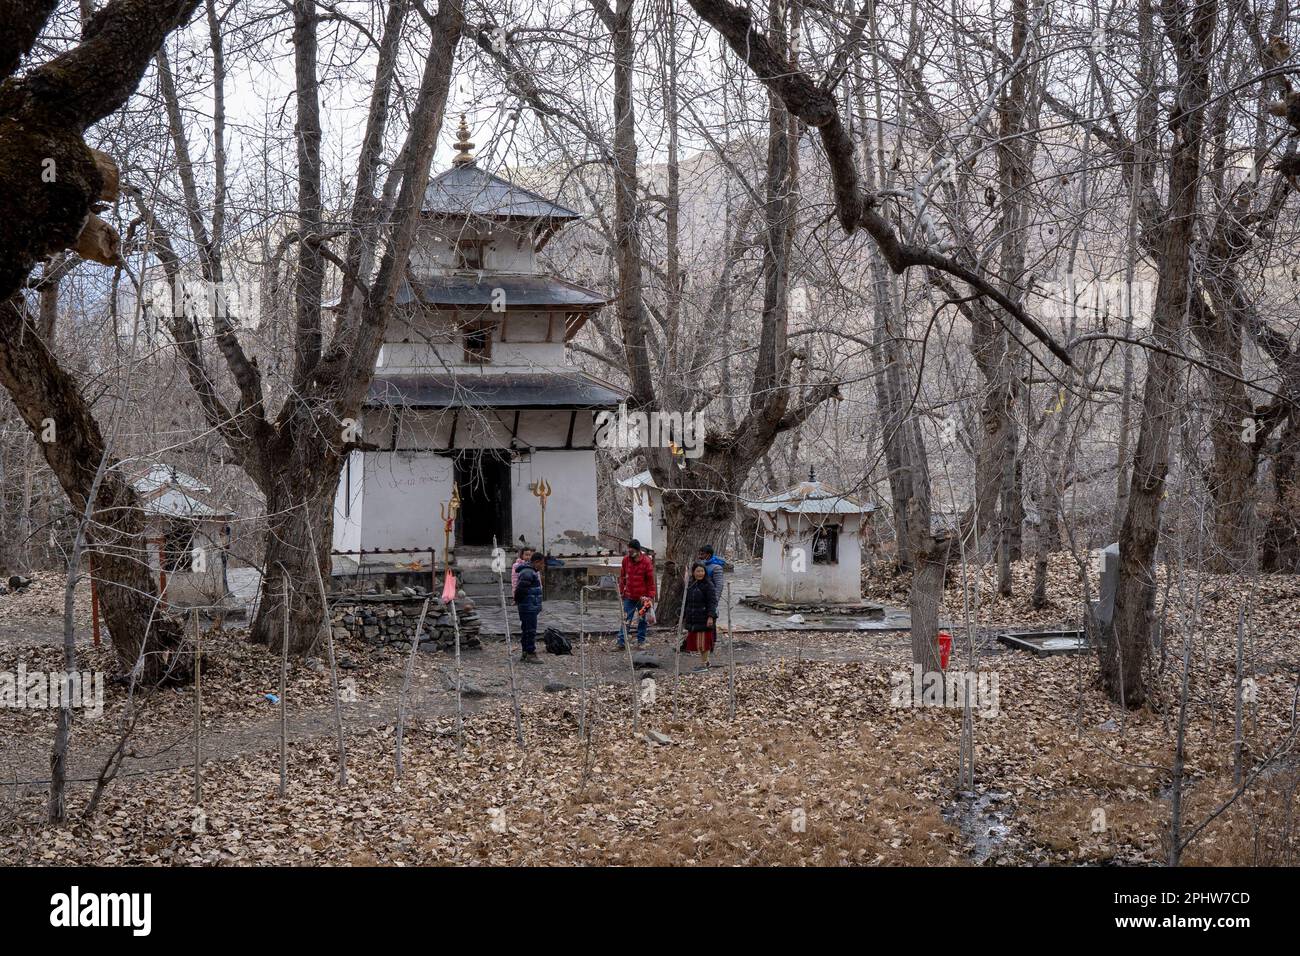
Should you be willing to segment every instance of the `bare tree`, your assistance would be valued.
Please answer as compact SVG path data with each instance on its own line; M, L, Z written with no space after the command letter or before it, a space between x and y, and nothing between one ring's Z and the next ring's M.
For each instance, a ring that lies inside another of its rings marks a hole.
M107 449L104 436L78 381L60 363L16 295L35 264L69 247L111 263L116 260L116 235L95 213L116 196L116 167L108 157L93 152L83 140L86 128L125 104L167 34L190 19L198 0L151 3L140 0L114 0L87 20L80 43L20 75L15 73L56 5L51 2L10 3L2 13L7 28L0 49L0 215L7 227L0 231L0 378L74 508L92 514L91 550L105 580L99 594L120 665L126 670L142 662L144 680L183 679L190 667L178 652L184 640L178 621L154 619L159 595L144 558L143 517L133 487L111 463L96 486L96 474Z

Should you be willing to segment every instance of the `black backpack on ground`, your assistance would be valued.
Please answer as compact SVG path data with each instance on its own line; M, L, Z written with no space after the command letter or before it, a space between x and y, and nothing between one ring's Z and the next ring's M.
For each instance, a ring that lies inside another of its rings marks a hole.
M572 646L570 641L563 633L552 627L547 627L542 636L548 653L556 655L567 655L572 653Z

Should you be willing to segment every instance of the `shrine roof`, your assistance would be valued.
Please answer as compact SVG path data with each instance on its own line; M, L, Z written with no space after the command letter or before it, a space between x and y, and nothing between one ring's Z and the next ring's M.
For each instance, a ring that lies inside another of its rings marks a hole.
M454 166L430 180L425 193L423 211L430 215L522 220L558 220L569 221L581 218L581 214L541 195L479 168L473 162Z
M831 488L820 481L804 481L788 490L761 500L748 502L747 508L768 512L784 512L802 514L856 514L869 513L877 509L874 504L864 503L855 497Z
M607 383L579 371L570 370L561 372L445 373L410 375L377 376L372 380L366 402L367 407L454 408L458 407L487 408L499 407L522 408L614 408L626 399L626 394Z
M646 470L628 478L623 479L618 482L621 486L633 489L641 487L648 487L659 491L658 486L654 483L652 475L650 471Z
M417 298L422 304L440 308L491 308L495 301L500 301L506 309L554 309L570 311L595 310L607 304L609 298L601 293L556 277L533 274L515 274L484 272L457 272L429 276L418 280L414 287L405 281L397 292L396 303L400 306L412 304Z

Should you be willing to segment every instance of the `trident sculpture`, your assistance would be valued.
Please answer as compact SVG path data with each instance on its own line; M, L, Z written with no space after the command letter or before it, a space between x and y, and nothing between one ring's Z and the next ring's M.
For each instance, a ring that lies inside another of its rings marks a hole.
M546 501L553 491L550 485L545 479L539 479L529 484L529 490L539 499L541 518L541 554L546 555L545 517L546 513Z
M461 502L458 485L454 483L451 498L444 504L440 504L440 515L444 523L444 565L449 564L449 558L450 542L456 518Z

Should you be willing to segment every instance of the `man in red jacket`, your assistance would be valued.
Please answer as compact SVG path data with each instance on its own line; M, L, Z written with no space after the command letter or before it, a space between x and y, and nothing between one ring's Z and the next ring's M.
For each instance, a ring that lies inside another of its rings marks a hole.
M626 633L632 621L636 620L638 647L646 643L646 619L644 613L639 613L645 598L654 599L656 595L654 564L653 559L643 552L638 540L632 538L622 562L619 579L619 591L622 599L625 622L618 639L618 649L624 649Z

